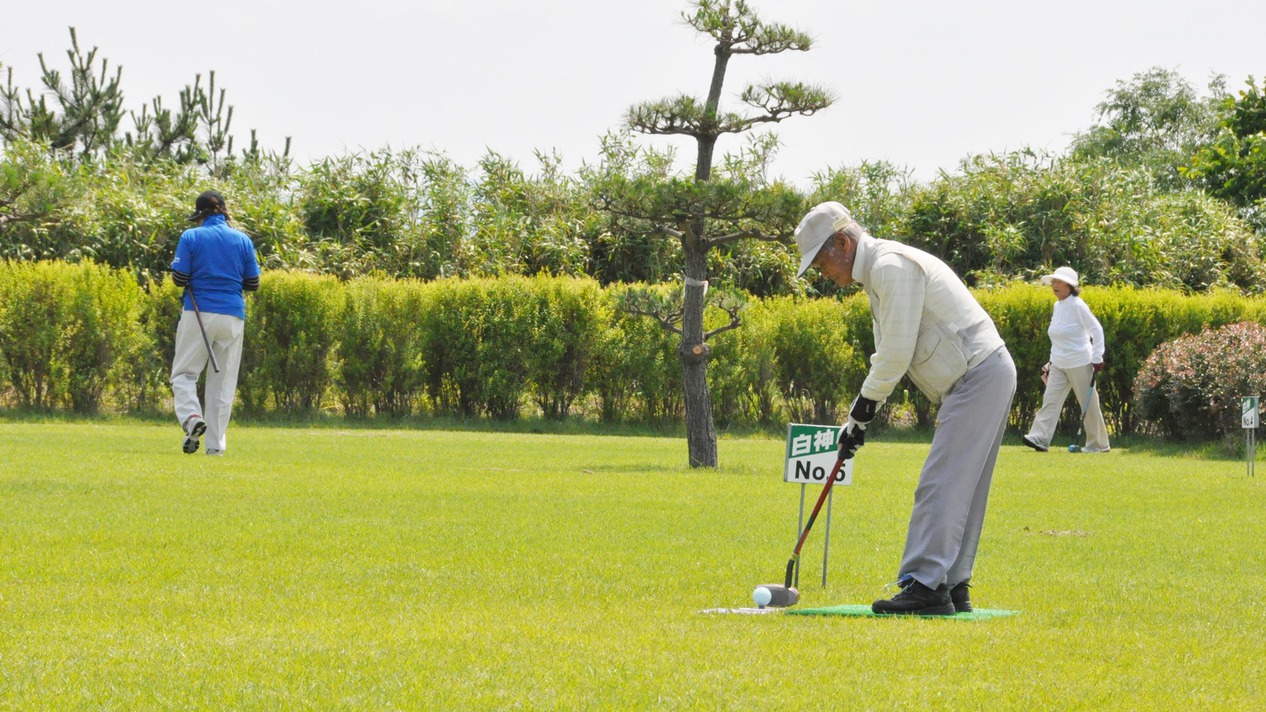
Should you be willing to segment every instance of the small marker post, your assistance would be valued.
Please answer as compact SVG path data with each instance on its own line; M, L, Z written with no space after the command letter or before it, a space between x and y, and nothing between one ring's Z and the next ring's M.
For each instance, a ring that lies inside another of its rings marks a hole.
M1242 426L1245 434L1246 468L1248 477L1255 477L1255 454L1256 444L1255 433L1259 423L1259 405L1260 397L1255 395L1241 397Z

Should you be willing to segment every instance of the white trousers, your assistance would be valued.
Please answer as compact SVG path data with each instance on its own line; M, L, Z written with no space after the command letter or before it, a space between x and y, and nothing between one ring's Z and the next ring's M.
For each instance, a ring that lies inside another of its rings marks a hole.
M1098 389L1095 389L1087 412L1086 398L1094 368L1090 365L1069 369L1062 369L1051 366L1041 406L1027 436L1030 440L1044 447L1050 447L1063 406L1070 391L1075 394L1080 415L1084 416L1084 427L1086 438L1083 452L1104 452L1109 450L1109 437L1101 410Z
M945 397L938 411L936 427L929 455L924 464L916 491L899 578L909 575L924 585L934 589L942 584L954 585L971 578L981 534L993 472L1016 388L1016 369L1009 352L1003 347L966 373Z
M226 432L231 415L243 347L244 321L236 316L203 312L202 321L219 369L218 373L209 367L210 361L194 311L183 311L177 329L170 383L173 391L175 413L181 426L191 415L200 415L207 425L205 446L207 450L226 450ZM199 402L196 382L206 369L205 410Z

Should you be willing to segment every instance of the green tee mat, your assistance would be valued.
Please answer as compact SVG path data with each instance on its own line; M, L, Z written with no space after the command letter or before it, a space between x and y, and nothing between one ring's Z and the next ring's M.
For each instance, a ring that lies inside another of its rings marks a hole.
M854 617L899 618L919 617L924 618L935 618L957 620L982 620L1019 615L1021 611L990 609L976 609L970 612L957 613L953 615L943 616L918 616L883 614L875 614L872 610L870 605L862 604L846 604L836 606L802 609L787 609L785 613L791 615L841 616Z

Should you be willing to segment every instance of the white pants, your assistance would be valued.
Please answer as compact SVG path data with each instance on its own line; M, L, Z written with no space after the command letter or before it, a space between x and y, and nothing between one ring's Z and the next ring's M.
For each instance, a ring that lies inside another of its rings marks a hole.
M170 383L173 391L175 413L182 428L189 416L200 415L206 423L206 450L226 450L226 433L233 404L243 345L244 321L236 316L202 312L202 321L219 369L218 373L208 367L210 363L206 347L194 311L182 311L177 331ZM204 411L198 400L197 382L203 370L207 371L205 389L206 403Z
M981 534L992 476L1016 387L1016 369L1009 352L1003 347L966 373L945 397L939 409L932 444L917 486L899 577L909 575L924 585L934 589L943 583L952 586L971 578Z
M1042 404L1027 435L1031 441L1044 447L1050 447L1063 406L1070 390L1075 394L1081 414L1084 418L1084 427L1086 438L1083 452L1104 452L1109 450L1109 438L1101 410L1098 389L1095 389L1087 412L1086 398L1094 368L1090 364L1085 366L1064 370L1051 365Z

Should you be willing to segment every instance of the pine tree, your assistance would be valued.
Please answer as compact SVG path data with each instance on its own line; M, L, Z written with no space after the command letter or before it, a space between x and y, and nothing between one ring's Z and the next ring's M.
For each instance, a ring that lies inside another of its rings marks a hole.
M777 140L753 141L747 158L729 159L714 176L714 152L720 136L739 134L798 115L811 115L831 105L834 96L826 89L801 83L767 81L747 86L739 95L746 112L722 112L721 97L730 59L742 55L770 55L790 51L807 51L812 44L809 35L784 25L763 22L744 0L697 0L683 18L695 30L715 40L713 70L707 97L702 101L686 95L638 104L629 109L626 120L629 129L649 135L676 135L692 137L698 146L693 177L672 176L654 169L630 177L619 165L607 175L600 193L604 207L615 215L647 222L658 236L679 241L683 263L683 296L681 304L666 304L644 292L634 292L626 309L653 317L680 337L678 353L682 369L690 466L714 468L717 464L716 438L707 383L707 366L711 351L708 339L740 325L740 303L714 288L714 303L729 313L729 323L705 332L704 315L708 300L708 265L711 251L744 239L785 241L804 207L802 198L792 187L767 183L762 172Z

